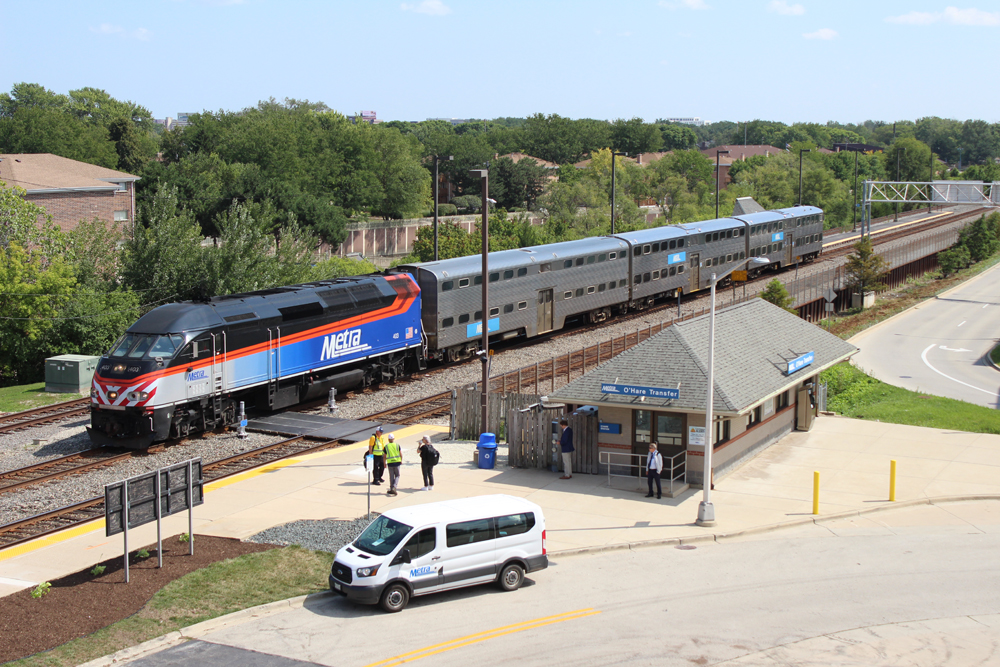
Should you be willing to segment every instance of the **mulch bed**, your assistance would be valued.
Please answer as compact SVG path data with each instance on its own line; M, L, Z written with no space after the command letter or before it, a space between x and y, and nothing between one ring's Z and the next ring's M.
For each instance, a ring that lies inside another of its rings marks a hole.
M247 543L236 540L195 534L195 555L188 555L189 545L174 538L164 540L163 569L158 568L155 545L145 547L151 556L138 560L133 550L130 560L128 585L124 580L123 560L121 556L99 563L106 566L104 573L95 577L87 569L50 582L52 586L48 593L40 598L31 598L31 588L0 598L0 663L18 659L56 647L73 639L87 635L136 613L166 584L186 574L218 561L272 549L274 545Z

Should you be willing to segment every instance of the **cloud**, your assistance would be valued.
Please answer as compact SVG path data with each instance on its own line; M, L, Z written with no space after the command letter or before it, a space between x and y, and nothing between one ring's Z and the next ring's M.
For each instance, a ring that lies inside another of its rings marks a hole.
M439 0L423 0L417 4L412 4L404 3L400 6L403 11L408 11L435 16L443 16L451 13L451 9Z
M785 0L772 0L768 6L768 11L782 15L791 16L796 16L805 14L805 8L800 4L789 5Z
M804 33L803 36L806 39L831 40L837 37L838 35L837 31L827 28L823 28L811 33Z
M660 0L658 5L672 10L677 9L706 10L711 8L702 0L678 0L676 1Z
M988 12L973 8L963 9L949 6L942 12L922 12L914 11L903 15L885 18L885 22L907 25L929 25L937 23L944 23L953 25L974 26L986 26L993 27L1000 26L1000 12Z
M126 38L136 39L142 41L149 41L153 33L149 30L144 28L140 28L133 30L127 30L123 27L118 25L104 23L96 27L90 27L91 32L104 35L119 35Z

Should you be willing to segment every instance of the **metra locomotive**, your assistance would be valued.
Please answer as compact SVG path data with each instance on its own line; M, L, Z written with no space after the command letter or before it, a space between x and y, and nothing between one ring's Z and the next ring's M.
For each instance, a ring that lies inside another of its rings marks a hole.
M137 320L102 359L93 381L90 436L96 443L138 448L171 438L235 423L240 400L253 410L275 410L327 394L330 387L343 389L406 375L430 361L467 358L478 350L482 333L481 260L476 256L402 266L388 273L327 281L161 306ZM766 257L773 268L813 259L822 251L823 210L813 207L798 207L493 253L489 257L490 312L485 316L491 340L534 336L562 328L571 319L600 322L616 314L647 308L657 300L707 288L712 272L721 275L749 257Z

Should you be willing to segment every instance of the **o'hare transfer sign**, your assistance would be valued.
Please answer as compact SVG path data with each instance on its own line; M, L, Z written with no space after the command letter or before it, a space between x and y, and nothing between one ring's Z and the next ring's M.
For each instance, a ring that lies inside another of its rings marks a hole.
M601 383L601 392L604 394L609 394L625 396L644 397L667 399L671 400L679 398L679 389L649 387L607 383Z

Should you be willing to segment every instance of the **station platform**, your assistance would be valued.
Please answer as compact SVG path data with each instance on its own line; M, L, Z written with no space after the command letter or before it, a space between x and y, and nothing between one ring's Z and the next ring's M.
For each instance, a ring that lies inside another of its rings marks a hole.
M251 431L288 436L306 436L330 440L361 440L369 437L378 426L383 426L385 433L401 430L405 426L369 421L344 419L326 415L286 412L249 420L247 428Z

